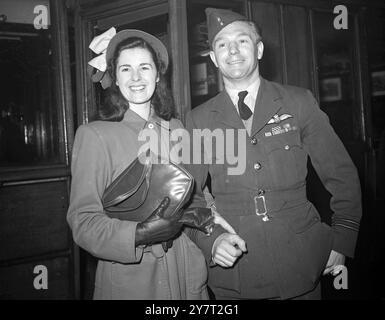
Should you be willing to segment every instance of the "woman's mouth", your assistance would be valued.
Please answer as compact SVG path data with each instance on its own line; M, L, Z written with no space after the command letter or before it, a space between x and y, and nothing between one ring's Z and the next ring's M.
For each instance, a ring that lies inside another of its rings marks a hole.
M139 85L135 86L131 86L129 87L131 91L132 91L136 92L141 91L145 89L145 86L143 85Z

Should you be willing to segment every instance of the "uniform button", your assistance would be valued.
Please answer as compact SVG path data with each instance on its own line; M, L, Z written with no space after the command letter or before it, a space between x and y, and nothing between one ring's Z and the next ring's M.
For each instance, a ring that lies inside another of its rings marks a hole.
M148 128L153 129L154 128L154 124L150 123L148 124Z
M290 146L289 145L285 145L284 149L287 150L291 149L290 148Z
M257 143L257 139L256 138L252 138L251 140L251 144L256 145Z
M254 169L257 170L261 169L261 167L262 167L260 163L255 163L254 165Z
M265 190L261 189L258 190L258 195L261 196L263 196L265 194Z

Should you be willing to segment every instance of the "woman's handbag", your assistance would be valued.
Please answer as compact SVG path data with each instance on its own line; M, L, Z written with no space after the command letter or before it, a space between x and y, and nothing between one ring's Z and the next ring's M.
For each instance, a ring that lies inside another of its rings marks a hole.
M166 163L152 163L148 156L141 161L138 157L108 186L103 195L102 201L105 212L110 217L122 220L143 221L156 209L165 197L169 197L170 201L168 208L165 211L164 217L170 217L181 213L180 211L189 199L193 189L194 180L190 173L183 168L170 161Z

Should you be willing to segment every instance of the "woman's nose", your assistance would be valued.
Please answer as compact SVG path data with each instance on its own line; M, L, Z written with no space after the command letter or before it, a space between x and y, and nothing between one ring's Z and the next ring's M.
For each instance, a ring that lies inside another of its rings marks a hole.
M131 78L134 82L135 81L141 80L139 79L141 78L140 71L135 69L132 71Z

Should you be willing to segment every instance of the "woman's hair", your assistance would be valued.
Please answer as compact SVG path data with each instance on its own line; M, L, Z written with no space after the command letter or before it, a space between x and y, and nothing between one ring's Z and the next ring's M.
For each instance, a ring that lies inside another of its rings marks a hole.
M173 117L175 117L175 111L173 99L165 77L166 69L163 61L158 56L154 50L144 39L133 37L124 40L117 45L113 57L108 63L107 70L112 80L111 86L107 89L106 96L104 103L99 110L99 119L107 121L121 121L123 118L125 113L129 107L129 103L122 95L119 88L116 84L116 69L119 57L122 51L126 49L141 48L148 50L152 57L159 76L159 81L156 85L154 93L151 99L151 103L154 109L156 115L163 119L168 121Z

